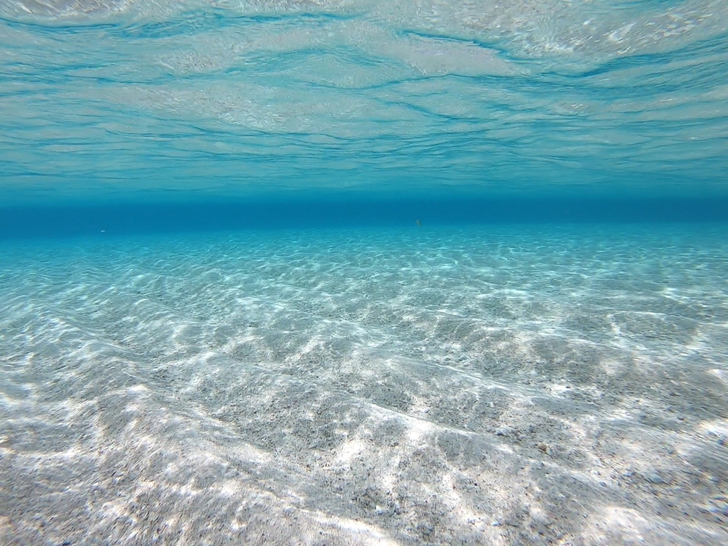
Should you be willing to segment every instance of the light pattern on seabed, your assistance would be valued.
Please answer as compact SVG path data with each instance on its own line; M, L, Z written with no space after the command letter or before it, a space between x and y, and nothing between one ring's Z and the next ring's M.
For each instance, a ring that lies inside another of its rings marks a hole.
M174 539L186 542L323 540L328 543L412 543L572 541L590 543L642 540L650 543L723 544L726 540L726 362L728 351L728 250L722 228L516 227L457 230L408 230L260 232L198 236L5 245L0 264L0 352L3 356L0 473L12 477L3 497L4 543L29 543L42 536L55 542L109 539L134 543Z

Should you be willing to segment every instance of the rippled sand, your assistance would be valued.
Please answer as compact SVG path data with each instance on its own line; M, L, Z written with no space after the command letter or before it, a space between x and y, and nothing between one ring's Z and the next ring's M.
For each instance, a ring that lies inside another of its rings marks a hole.
M2 544L141 544L310 543L314 544L561 543L726 544L728 516L728 248L724 227L523 228L433 229L426 227L400 231L262 232L130 239L116 238L4 244L0 252L0 537Z

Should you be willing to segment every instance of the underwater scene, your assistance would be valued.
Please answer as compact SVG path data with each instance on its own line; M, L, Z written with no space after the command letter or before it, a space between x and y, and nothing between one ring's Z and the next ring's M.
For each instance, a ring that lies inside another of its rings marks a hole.
M728 1L705 0L0 0L0 545L299 544L325 545L516 544L607 545L615 544L724 545L728 534Z

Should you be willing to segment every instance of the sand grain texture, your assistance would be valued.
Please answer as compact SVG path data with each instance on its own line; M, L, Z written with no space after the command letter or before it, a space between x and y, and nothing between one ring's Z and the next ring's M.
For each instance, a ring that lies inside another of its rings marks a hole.
M582 228L498 228L246 233L182 237L61 241L43 245L5 245L0 262L0 541L4 544L615 544L723 544L728 542L727 449L728 247L717 230L708 227Z

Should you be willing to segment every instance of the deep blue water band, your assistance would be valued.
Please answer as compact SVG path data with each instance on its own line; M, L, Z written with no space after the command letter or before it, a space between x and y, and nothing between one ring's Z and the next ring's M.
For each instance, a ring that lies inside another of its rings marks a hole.
M413 200L277 201L170 203L151 203L81 204L61 206L25 206L0 208L0 238L59 237L104 234L160 233L220 230L376 226L419 226L503 223L604 222L728 222L728 199L534 199Z

